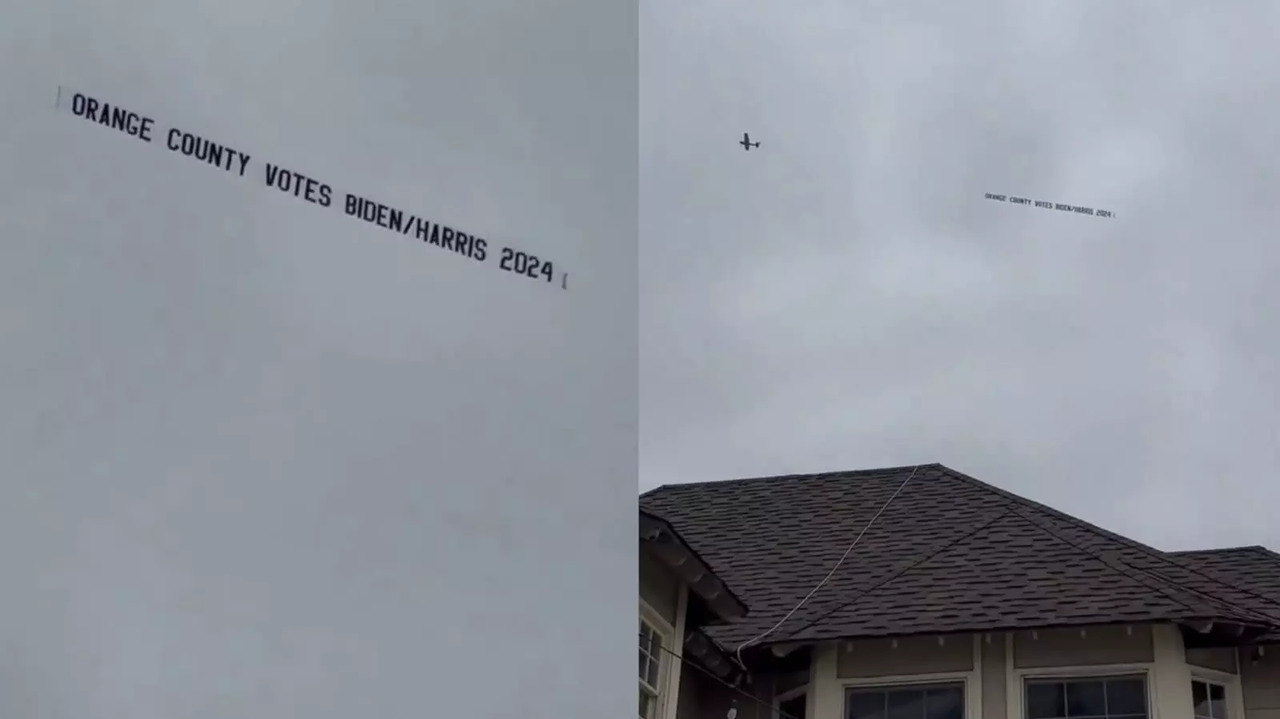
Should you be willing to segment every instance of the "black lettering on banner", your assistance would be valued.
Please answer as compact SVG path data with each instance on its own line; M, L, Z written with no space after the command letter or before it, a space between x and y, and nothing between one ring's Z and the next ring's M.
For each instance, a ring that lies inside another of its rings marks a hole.
M1096 216L1101 217L1114 217L1114 213L1106 210L1097 210Z
M1052 209L1052 203L1045 201L1035 201L1035 205L1037 208L1048 209Z
M413 224L414 228L414 235L420 240L426 242L429 238L429 233L430 223L420 218L416 218Z
M151 143L151 131L154 120L119 106L114 106L76 92L72 99L72 111L74 115L119 131L148 143Z
M234 172L243 177L250 156L235 149L209 140L177 128L171 128L166 135L166 147L170 150L209 164L229 172Z
M455 235L455 244L457 252L470 258L471 254L471 249L472 237L458 230Z
M504 270L536 279L541 276L548 282L553 281L554 269L552 263L539 260L536 256L530 255L504 246L501 252L499 267Z
M331 187L295 171L289 170L271 163L264 163L265 183L269 186L277 189L286 194L290 194L311 203L326 207L331 204ZM351 204L352 196L348 194L346 212L351 215Z
M451 251L480 263L488 259L488 241L482 237L422 218L374 200L349 193L343 193L342 210L346 215ZM168 128L164 138L165 149L244 177L251 156L232 147L177 127ZM81 93L72 93L71 108L73 115L151 143L154 120L123 107L102 101ZM304 174L273 163L264 163L264 184L281 192L323 207L333 206L333 187ZM500 269L531 278L554 282L554 263L508 247L502 247L499 263ZM987 193L989 199L1005 201L1007 196ZM567 273L561 273L561 289L567 289ZM55 110L60 109L61 86ZM1105 211L1098 211L1099 216L1112 216ZM1030 202L1020 198L1012 198L1014 202Z

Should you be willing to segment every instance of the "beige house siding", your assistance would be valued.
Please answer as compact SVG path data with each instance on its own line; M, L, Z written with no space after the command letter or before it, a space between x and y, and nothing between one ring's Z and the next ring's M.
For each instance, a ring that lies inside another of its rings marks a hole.
M1154 661L1152 633L1150 626L1135 625L1131 627L1119 626L1105 626L1066 630L1047 630L1014 633L1013 652L1014 666L1019 669L1148 663Z
M1006 680L1006 636L1002 633L984 636L980 646L981 703L983 719L1006 719L1008 690Z
M1237 674L1236 651L1232 648L1198 648L1186 650L1186 660L1189 665L1199 667L1230 674Z
M881 681L935 680L938 676L967 677L966 719L1021 719L1020 688L1025 676L1088 675L1094 670L1104 673L1122 670L1148 674L1151 689L1152 715L1165 719L1192 719L1190 682L1193 675L1214 677L1232 673L1238 663L1240 687L1229 689L1230 719L1280 719L1280 646L1253 663L1249 651L1243 649L1237 661L1232 650L1184 649L1178 629L1172 625L1095 626L1080 630L1043 630L973 636L961 635L905 638L894 640L865 640L823 644L816 648L808 695L810 719L842 719L846 686L875 686ZM677 719L723 719L731 706L737 706L737 719L771 719L769 705L743 697L696 671L687 671L682 678ZM775 694L802 684L805 675L756 675L754 685L742 687L767 703Z
M1247 719L1280 719L1280 647L1269 647L1265 654L1254 661L1251 650L1242 649L1240 653L1240 674L1243 703Z
M842 642L839 646L836 665L838 678L845 679L964 672L973 671L974 655L972 635L960 635L941 638L933 637L914 637L895 640L879 639Z
M682 673L680 684L676 715L675 719L703 719L700 706L703 682L708 681L701 673L695 670Z
M757 697L758 701L750 699L732 690L699 671L691 670L683 674L677 713L675 719L725 719L730 708L737 706L737 719L772 719L772 695L770 677L757 678L754 685L741 687L745 691Z
M641 546L639 557L639 585L640 597L672 626L677 624L680 582L664 564Z
M779 674L775 677L774 684L774 695L782 695L805 686L810 682L810 671L806 669Z

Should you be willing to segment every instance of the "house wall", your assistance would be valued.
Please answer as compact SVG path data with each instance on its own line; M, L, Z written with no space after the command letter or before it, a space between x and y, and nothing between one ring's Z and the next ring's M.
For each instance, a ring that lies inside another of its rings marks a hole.
M975 660L971 635L948 637L915 637L899 639L877 639L846 642L839 645L837 659L837 677L842 678L863 678L900 676L906 674L922 674L972 671Z
M667 650L662 659L662 677L660 683L663 704L659 715L660 719L678 719L682 697L681 688L685 674L683 664L677 657L683 656L683 645L689 596L688 586L681 582L642 542L639 551L639 600L642 616L648 610L657 616L665 626L658 627L666 633Z
M1236 650L1232 648L1199 648L1199 649L1186 649L1186 660L1188 664L1197 667L1230 674L1237 674Z
M672 626L676 625L681 582L673 573L642 544L639 551L639 587L640 597Z
M1280 719L1280 646L1253 661L1247 649L1238 657L1231 649L1185 649L1180 632L1172 625L1134 627L1090 627L1085 629L963 635L898 639L831 643L815 648L808 680L808 714L804 719L844 719L844 694L848 687L959 681L966 684L967 719L1023 719L1022 688L1027 678L1145 674L1150 688L1150 719L1193 719L1190 681L1196 678L1222 683L1228 687L1228 719ZM730 707L737 706L737 719L772 719L768 702L775 692L801 685L803 676L757 676L751 690L756 699L748 699L696 671L685 671L676 719L725 719Z
M1241 649L1239 659L1240 681L1242 692L1242 701L1246 719L1280 719L1280 647L1271 647L1261 657L1254 657L1251 649Z
M1211 666L1203 669L1190 666L1180 633L1174 626L1092 626L1081 630L1048 630L947 637L940 645L937 636L898 641L896 648L886 640L832 643L815 649L807 719L843 719L845 693L848 687L951 681L965 682L968 719L1024 719L1022 687L1028 678L1138 674L1146 676L1150 689L1151 719L1193 719L1190 683L1194 672L1212 672L1216 678L1224 661L1221 652L1192 653L1194 660ZM1277 706L1273 713L1250 714L1243 719L1280 719L1280 673L1260 675L1254 691L1255 705ZM723 713L695 719L721 719Z
M1013 635L1013 667L1018 668L1037 668L1149 663L1154 661L1152 627L1140 626L1105 626L1082 629L1044 630L1033 632L1018 632Z
M984 719L1006 719L1008 708L1010 679L1008 675L1010 664L1006 635L1002 633L985 635L980 642L980 666L981 706Z
M773 680L768 676L756 677L752 684L740 687L742 693L733 690L702 672L695 670L683 672L677 713L675 719L726 719L730 708L737 707L736 719L772 719Z

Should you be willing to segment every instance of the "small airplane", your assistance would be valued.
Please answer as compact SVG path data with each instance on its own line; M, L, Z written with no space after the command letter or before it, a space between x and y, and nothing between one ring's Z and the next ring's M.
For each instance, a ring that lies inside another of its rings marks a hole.
M757 147L761 146L759 141L753 143L750 141L748 133L744 132L743 139L737 144L741 144L744 148L744 151L749 151L753 147Z

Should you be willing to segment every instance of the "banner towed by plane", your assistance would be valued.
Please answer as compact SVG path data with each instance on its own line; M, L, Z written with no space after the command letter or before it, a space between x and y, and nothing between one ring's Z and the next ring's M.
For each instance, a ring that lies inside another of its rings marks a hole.
M1032 199L1016 196L1008 196L1001 194L988 193L985 193L985 199L994 201L1027 206L1033 206L1039 209L1044 209L1070 212L1104 218L1115 218L1115 212L1083 206Z
M499 270L547 283L558 281L562 290L567 290L567 273L548 259L503 245L494 254L487 239L354 193L336 192L333 185L294 170L264 160L261 164L261 178L265 185L322 208L338 207L347 216L358 219L403 236L429 244L481 263L490 262L496 257ZM158 128L154 118L118 104L58 86L54 110L63 111L65 107L75 116L149 144L160 144L169 151L209 165L241 178L256 174L251 168L252 154L179 127Z

